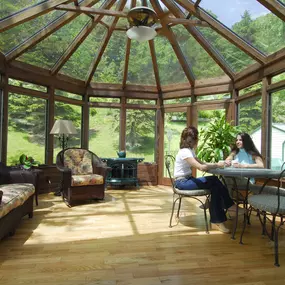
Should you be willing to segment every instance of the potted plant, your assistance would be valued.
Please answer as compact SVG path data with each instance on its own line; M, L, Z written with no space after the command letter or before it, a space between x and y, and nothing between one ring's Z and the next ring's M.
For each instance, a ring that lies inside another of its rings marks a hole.
M230 123L226 121L225 114L220 118L216 118L199 132L199 143L197 151L197 155L200 160L207 162L217 162L220 160L224 160L229 154L231 150L231 146L234 142L237 134L240 130L239 126L234 126Z
M25 155L26 154L22 154L19 159L20 163L24 169L29 169L33 166L36 166L40 163L37 161L35 161L33 157Z

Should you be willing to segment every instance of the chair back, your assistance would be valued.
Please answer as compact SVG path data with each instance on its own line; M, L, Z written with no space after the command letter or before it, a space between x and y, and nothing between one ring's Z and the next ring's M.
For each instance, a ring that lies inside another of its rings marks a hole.
M92 160L92 155L88 150L84 149L75 149L69 148L71 149L67 149L64 153L64 167L70 168L73 175L87 174L91 174L93 173Z
M63 167L71 169L71 171L72 175L89 174L90 174L94 173L94 169L98 166L99 167L104 165L100 158L90 150L79 148L68 148L59 152L57 155L56 164L58 168Z
M173 189L175 192L175 187L174 180L172 176L172 173L174 173L174 171L175 157L172 155L165 155L164 160L165 158L165 165L167 172L169 178L170 178Z

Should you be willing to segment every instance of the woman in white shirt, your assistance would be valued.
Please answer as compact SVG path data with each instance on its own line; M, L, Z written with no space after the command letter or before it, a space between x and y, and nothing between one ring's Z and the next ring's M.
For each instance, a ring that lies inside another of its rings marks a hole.
M196 178L192 176L192 168L198 169L201 171L206 171L213 168L224 167L224 163L221 162L217 163L207 163L203 162L197 158L194 150L197 146L198 142L198 130L194 127L186 127L182 132L180 142L180 149L176 157L174 169L175 188L182 190L211 189L211 200L209 209L211 217L211 223L219 230L224 233L228 233L231 231L225 226L224 222L227 220L225 212L226 208L233 216L236 211L236 207L232 199L230 198L228 190L216 176L207 176Z

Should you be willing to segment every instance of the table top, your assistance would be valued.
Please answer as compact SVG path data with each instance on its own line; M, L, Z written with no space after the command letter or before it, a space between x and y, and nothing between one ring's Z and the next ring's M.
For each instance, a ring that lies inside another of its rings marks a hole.
M106 160L113 161L132 161L136 160L136 161L140 162L144 160L144 158L133 158L129 157L131 158L101 158L102 161L108 161Z
M219 168L213 169L207 171L208 173L221 175L225 176L236 177L243 177L262 178L266 178L277 179L280 177L281 171L271 170L273 169L257 168L242 168L227 167L223 168ZM282 177L285 177L285 171L282 175Z

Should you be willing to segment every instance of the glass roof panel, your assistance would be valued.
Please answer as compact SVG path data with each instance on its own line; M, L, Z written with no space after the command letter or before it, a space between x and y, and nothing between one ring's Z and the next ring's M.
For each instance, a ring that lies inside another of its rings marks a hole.
M209 27L197 27L197 28L207 40L223 57L232 69L234 72L238 72L242 70L250 65L255 63L256 61L249 56L244 52L231 43Z
M101 45L102 40L108 30L103 26L101 24L97 24L97 25L84 41L65 64L59 72L78 79L85 80L89 70L90 64L94 58L97 54Z
M29 7L36 6L36 5L41 3L48 2L48 0L20 0L22 1L1 0L0 19L5 18L22 10L28 9Z
M157 36L154 38L156 58L157 60L161 85L167 85L175 83L184 83L188 82L188 81L182 68L170 43L166 37L162 36Z
M151 55L148 41L139 43L138 41L132 39L131 44L128 69L127 83L134 84L154 85L156 84L155 80L153 67Z
M97 82L104 83L122 83L124 68L125 55L126 47L126 33L122 32L114 32L111 37L103 55L93 77L92 82L99 83Z
M91 7L93 8L98 8L102 6L105 1L106 3L106 0L100 0L100 1L96 3L96 4Z
M5 54L7 53L26 40L30 37L37 33L41 30L51 22L52 22L58 18L67 12L57 10L59 11L53 11L49 13L43 15L24 23L14 27L1 33L0 40L0 50Z
M90 21L90 19L87 15L81 14L72 21L61 28L39 43L27 51L18 58L18 60L35 65L41 67L51 69L53 66L75 38L86 23Z
M265 7L255 0L218 0L214 1L210 0L202 0L200 6L216 16L218 20L226 26L234 31L235 33L261 51L266 54L270 54L285 46L284 29L284 22L272 13Z
M182 25L178 25L172 28L173 31L176 36L176 38L188 64L192 70L196 78L197 79L217 77L225 74L223 70L220 67L209 55L192 36Z

